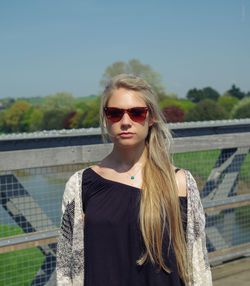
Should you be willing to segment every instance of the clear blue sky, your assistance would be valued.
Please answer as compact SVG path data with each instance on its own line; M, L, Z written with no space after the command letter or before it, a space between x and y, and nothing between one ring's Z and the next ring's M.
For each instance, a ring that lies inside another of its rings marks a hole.
M7 97L20 97L43 96L61 91L71 92L75 97L96 94L101 91L99 82L106 68L116 61L127 61L134 58L139 60L144 64L149 64L153 69L161 74L167 93L177 93L180 97L184 97L189 89L195 87L200 88L211 86L223 94L234 83L244 91L250 91L250 0L109 0L0 0L0 98Z

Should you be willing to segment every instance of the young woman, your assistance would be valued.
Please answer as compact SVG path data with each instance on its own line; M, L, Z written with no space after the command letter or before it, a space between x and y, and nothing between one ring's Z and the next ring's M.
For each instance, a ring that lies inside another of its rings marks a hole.
M100 112L100 121L104 135L105 128L113 144L113 150L103 161L96 165L76 173L67 182L63 200L61 230L58 243L57 258L57 277L58 285L114 286L151 286L212 285L211 275L207 255L205 239L205 218L196 183L192 176L188 171L177 169L173 166L169 153L169 149L171 137L164 121L154 93L149 85L141 78L123 74L113 78L107 86L103 94Z

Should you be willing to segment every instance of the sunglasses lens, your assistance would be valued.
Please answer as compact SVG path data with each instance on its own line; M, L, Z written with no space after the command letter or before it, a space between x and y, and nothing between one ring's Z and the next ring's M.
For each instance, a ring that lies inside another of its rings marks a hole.
M147 115L147 112L148 108L146 107L137 107L125 110L126 109L122 109L110 107L105 107L104 110L107 117L111 122L116 122L120 121L123 116L125 112L127 112L129 116L133 121L138 122L143 122L145 119Z
M120 121L124 113L125 112L121 109L115 108L106 108L105 111L106 115L109 120L113 122L117 122Z
M133 121L139 122L143 122L145 119L147 115L147 108L145 107L136 107L138 108L133 108L128 111L129 115Z

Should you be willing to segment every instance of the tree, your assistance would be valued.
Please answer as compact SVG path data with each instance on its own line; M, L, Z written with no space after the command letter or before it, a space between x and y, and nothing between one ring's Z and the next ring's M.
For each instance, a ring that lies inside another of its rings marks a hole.
M202 91L198 89L194 88L192 89L190 89L187 93L187 97L186 95L187 99L189 99L191 101L196 103L199 102L204 99L204 95Z
M15 100L14 98L5 98L0 100L1 105L1 109L7 109L9 108L14 104Z
M67 109L62 109L62 108L60 109L49 109L45 111L43 115L42 128L44 130L49 130L56 129L54 130L62 129L63 127L63 123L66 117L67 117L68 111Z
M177 100L166 98L166 99L160 102L159 104L161 108L163 108L171 106L176 106L183 110L184 112L185 113L186 113L192 108L195 106L195 103L191 101L185 99Z
M56 109L65 108L69 109L73 106L74 102L74 97L73 99L72 94L64 92L57 92L56 94L47 96L45 98L45 104L46 108L52 109Z
M224 95L220 96L217 102L220 106L222 106L227 113L230 114L231 111L234 105L236 105L239 101L239 99L230 95L229 93L225 93Z
M81 110L77 110L73 117L70 120L70 128L80 128L82 127L82 123L81 125L83 119L84 119L85 112Z
M157 94L161 94L165 93L165 89L163 85L162 84L162 80L160 74L152 69L150 65L146 65L142 64L139 60L133 59L128 62L129 63L121 62L123 61L113 63L111 66L107 67L104 73L100 82L101 87L105 87L112 77L113 77L119 74L126 73L132 74L136 76L139 76L145 79L152 87Z
M240 90L241 89L235 86L237 85L233 84L230 90L227 91L230 95L239 99L242 99L245 95L245 93Z
M0 111L0 134L6 131L5 120L5 112L4 111Z
M206 99L210 99L216 101L217 101L220 96L220 94L214 89L210 87L206 87L202 89L203 95L205 100Z
M210 99L205 99L200 102L184 116L184 121L195 121L214 120L218 120L225 119L227 118L227 114L223 108L218 104L214 101Z
M180 107L176 106L170 106L162 109L163 114L168 122L182 122L184 118L184 112Z
M31 116L33 112L34 108L33 106L30 106L28 110L24 113L23 117L20 123L21 129L22 131L26 132L30 131Z
M21 127L21 122L23 119L25 112L30 108L30 104L24 101L16 101L11 107L11 108L6 111L5 116L6 128L7 126L8 131L17 132L24 131Z
M73 127L71 127L72 121L72 120L75 116L77 112L78 111L73 111L69 113L66 117L63 122L63 128L65 129L69 129Z
M236 104L232 110L231 114L231 118L235 119L246 118L250 118L250 97L247 97L243 99Z
M44 113L42 109L34 109L31 115L30 116L30 131L35 131L42 130L43 128L43 113Z
M101 97L98 97L96 101L93 104L92 102L91 108L89 108L87 112L83 115L82 126L85 128L94 127L98 127L99 125L99 111L100 107Z
M193 102L197 103L205 99L210 99L215 101L219 98L220 94L217 91L210 87L206 87L202 89L202 90L194 88L189 90L187 94L187 98Z

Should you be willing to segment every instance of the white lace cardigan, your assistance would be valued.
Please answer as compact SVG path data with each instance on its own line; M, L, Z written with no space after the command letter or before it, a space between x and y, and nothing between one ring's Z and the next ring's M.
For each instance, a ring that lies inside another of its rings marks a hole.
M57 263L56 267L57 277L57 285L62 286L80 286L84 285L84 230L83 223L82 200L82 174L84 170L80 170L70 177L67 183L63 197L62 208L62 216L60 233L57 248ZM185 171L187 183L187 221L186 238L192 261L192 274L193 278L187 286L208 286L212 285L211 273L207 255L205 231L205 217L196 183L189 171Z

